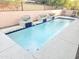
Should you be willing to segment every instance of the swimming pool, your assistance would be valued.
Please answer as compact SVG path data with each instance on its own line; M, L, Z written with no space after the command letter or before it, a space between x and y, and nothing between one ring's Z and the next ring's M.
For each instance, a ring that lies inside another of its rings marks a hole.
M51 38L53 40L56 35L60 32L71 23L71 20L57 19L56 20L52 20L48 22L43 23L35 26L31 27L21 30L17 31L7 34L11 39L24 48L31 53L35 53L39 51L40 51L40 50Z

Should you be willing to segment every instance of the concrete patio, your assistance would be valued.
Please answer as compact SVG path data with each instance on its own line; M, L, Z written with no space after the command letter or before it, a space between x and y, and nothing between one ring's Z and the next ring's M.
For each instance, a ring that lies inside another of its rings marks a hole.
M61 32L59 36L58 34L53 40L51 39L40 51L40 52L34 55L30 54L28 51L21 47L11 39L3 33L1 31L0 34L0 59L28 59L26 58L33 59L75 59L78 46L79 42L78 38L79 40L79 27L78 29L79 25L79 20L78 19L76 20Z
M14 30L13 29L15 30L15 28L21 28L19 27L9 28L9 30L8 29L4 30L1 29L0 32L0 59L75 59L76 57L76 55L79 43L79 19L77 19L73 22L66 28L61 32L53 39L52 39L42 48L41 48L39 53L33 54L33 55L19 45L11 39L6 35L5 36L6 31L12 30L10 29ZM3 24L0 23L0 27L1 25L6 26L6 25L7 24L7 26L10 25L12 25L18 23L14 21L18 21L16 20L12 20L16 18L14 18L11 20L10 20L12 18L9 18L11 16L8 16L8 17L7 19L11 21L9 23L9 24L8 23L4 22L7 23L5 24L1 23ZM2 19L5 20L3 22L6 20L6 18ZM21 17L23 15L22 13ZM15 14L10 14L13 15ZM0 17L1 16L3 15L0 15ZM2 14L4 13L0 13ZM9 13L7 14L9 15ZM6 15L5 17L7 17Z

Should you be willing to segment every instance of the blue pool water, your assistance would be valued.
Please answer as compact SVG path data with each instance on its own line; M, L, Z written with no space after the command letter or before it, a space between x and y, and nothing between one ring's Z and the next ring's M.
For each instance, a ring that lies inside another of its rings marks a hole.
M8 36L21 46L27 50L32 53L34 53L41 49L49 40L54 38L57 34L67 26L68 26L71 21L69 20L64 20L58 19L56 20L52 21L54 20L41 24L28 28L15 32L8 34Z

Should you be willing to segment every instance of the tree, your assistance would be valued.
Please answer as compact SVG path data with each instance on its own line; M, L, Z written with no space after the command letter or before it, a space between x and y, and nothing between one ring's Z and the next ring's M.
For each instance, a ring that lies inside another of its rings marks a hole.
M42 4L47 4L47 0L37 0Z
M79 0L66 0L66 4L65 2L64 6L69 9L74 9L72 8L76 9L79 9Z
M64 5L65 0L48 0L48 4L54 6L59 7L63 7Z
M73 8L78 9L79 9L79 0L48 0L47 4L48 3L50 5L54 6L58 8L59 7L65 7L69 9Z

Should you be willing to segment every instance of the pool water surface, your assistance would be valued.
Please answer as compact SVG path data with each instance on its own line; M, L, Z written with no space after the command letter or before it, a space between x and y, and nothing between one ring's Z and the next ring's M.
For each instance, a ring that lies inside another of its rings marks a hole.
M58 20L54 20L40 24L32 27L28 28L15 32L8 34L9 37L18 44L22 47L29 51L31 53L35 53L39 51L40 51L40 49L44 46L46 46L44 45L50 41L50 39L54 40L54 37L58 35L57 34L63 30L63 29L69 25L71 21L70 20L66 20L56 19Z

